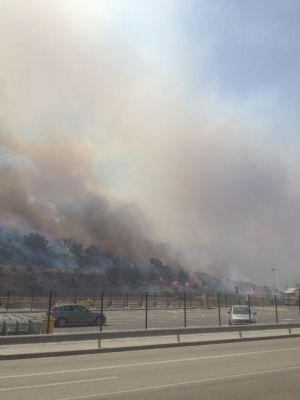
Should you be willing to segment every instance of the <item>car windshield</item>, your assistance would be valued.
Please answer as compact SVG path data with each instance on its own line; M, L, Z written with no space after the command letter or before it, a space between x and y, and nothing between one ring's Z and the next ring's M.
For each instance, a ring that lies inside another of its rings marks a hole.
M86 308L83 306L78 306L74 309L77 311L83 312L87 312L88 311L87 308Z
M249 309L250 308L241 306L239 307L233 307L232 313L233 312L235 314L249 314Z

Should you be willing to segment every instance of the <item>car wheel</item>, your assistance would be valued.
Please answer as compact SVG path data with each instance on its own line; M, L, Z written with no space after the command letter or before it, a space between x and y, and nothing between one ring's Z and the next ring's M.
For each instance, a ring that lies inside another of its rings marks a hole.
M64 318L59 318L56 322L56 326L59 327L65 327L67 324L67 320Z
M104 320L103 316L101 320L101 316L97 316L95 320L95 325L99 326L100 324L103 325L105 324L105 318Z

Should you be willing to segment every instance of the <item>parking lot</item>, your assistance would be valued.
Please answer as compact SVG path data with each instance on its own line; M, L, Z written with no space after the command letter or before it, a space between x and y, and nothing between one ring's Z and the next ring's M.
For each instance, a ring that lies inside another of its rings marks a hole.
M105 330L120 330L143 329L145 328L146 313L145 310L104 310L107 317L107 322L103 328ZM150 309L147 313L147 328L178 328L184 326L184 309ZM187 309L186 314L186 326L215 326L219 324L218 308L208 309L202 308L200 309ZM278 309L278 313L279 323L295 323L300 321L300 316L298 308L290 309L282 307ZM275 310L271 307L267 307L263 309L256 308L256 320L258 324L272 324L276 322L275 317ZM79 326L75 327L55 328L56 332L67 332L74 331L78 332L95 330L99 330L99 327L93 326ZM221 308L221 325L228 325L227 308Z
M146 309L125 309L116 309L112 308L103 310L107 318L107 322L103 327L104 330L128 330L145 329L146 325L146 317L147 319L147 329L160 328L178 328L186 326L188 327L207 326L215 326L219 325L219 311L217 307L213 308L203 308L187 308L185 313L184 308L167 308L163 309L157 308L149 308L146 313ZM300 315L298 307L292 307L280 306L278 309L278 323L295 323L300 321ZM276 318L275 307L254 307L253 310L256 311L256 324L271 324L276 323ZM42 319L46 312L41 310L24 310L12 311L7 313L5 310L0 310L0 314L19 318L21 315L32 316L38 319ZM68 332L81 332L99 330L99 326L85 325L81 326L69 326L62 328L55 327L54 331L59 333ZM221 307L220 312L221 325L227 325L228 321L227 312L229 308Z

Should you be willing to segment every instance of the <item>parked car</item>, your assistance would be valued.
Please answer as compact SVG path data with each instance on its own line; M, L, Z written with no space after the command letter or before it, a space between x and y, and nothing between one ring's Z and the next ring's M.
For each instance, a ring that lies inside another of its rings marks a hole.
M64 305L59 305L54 307L51 312L51 316L55 319L55 326L59 327L63 327L67 325L91 325L89 324L98 325L104 325L106 321L106 315L96 310L90 310L83 305L73 304L66 304Z
M228 319L229 325L242 324L247 324L256 323L256 321L254 317L255 314L256 316L256 312L252 312L251 307L249 313L249 308L248 306L236 305L232 305L230 309L227 314L228 314Z

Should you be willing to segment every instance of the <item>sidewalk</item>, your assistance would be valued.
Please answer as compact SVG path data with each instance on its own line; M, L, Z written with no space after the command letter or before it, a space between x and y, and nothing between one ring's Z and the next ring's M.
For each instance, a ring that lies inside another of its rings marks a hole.
M58 342L54 343L11 345L0 346L0 360L43 357L64 356L71 355L90 354L104 352L139 350L168 347L199 345L234 342L256 340L267 340L279 338L300 337L300 328L295 328L290 335L287 329L259 331L250 331L244 332L241 338L237 332L220 333L212 334L182 335L178 339L175 335L169 336L121 339L106 339L101 341L99 349L98 344L98 340L94 340L70 342Z

